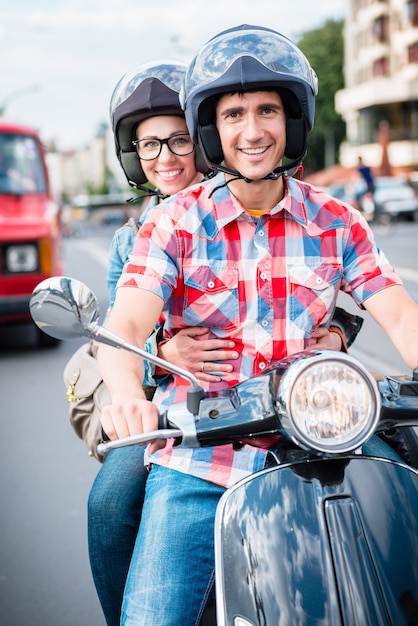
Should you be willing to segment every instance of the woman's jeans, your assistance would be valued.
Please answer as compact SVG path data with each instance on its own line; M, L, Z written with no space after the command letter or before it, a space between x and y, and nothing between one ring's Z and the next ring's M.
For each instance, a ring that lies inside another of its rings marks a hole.
M88 501L88 544L91 569L97 593L108 626L119 626L124 587L139 527L148 471L144 466L144 447L131 446L110 450L93 484Z
M147 479L145 501L140 527L126 584L122 612L122 626L193 626L199 623L206 601L213 591L214 575L214 523L217 504L225 489L207 481L160 466L154 465Z

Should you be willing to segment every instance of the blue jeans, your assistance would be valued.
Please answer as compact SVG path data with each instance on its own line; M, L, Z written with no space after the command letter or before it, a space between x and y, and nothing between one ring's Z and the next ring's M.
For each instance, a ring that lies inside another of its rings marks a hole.
M109 452L93 484L88 501L88 544L91 569L98 597L108 626L119 626L124 587L139 527L148 471L144 466L144 448L137 446L115 449Z
M225 488L155 464L149 475L143 464L143 448L134 446L111 450L94 482L89 499L89 526L88 531L91 568L98 595L108 626L119 626L122 605L122 626L129 626L189 626L199 624L203 609L213 590L214 574L214 522L217 504ZM375 435L364 447L363 454L399 459L395 452ZM141 517L146 481L146 495Z
M397 461L401 461L402 460L395 450L391 447L378 436L374 434L363 446L362 451L365 456L375 456L389 459Z
M217 504L225 489L207 481L154 464L147 481L145 501L138 535L127 579L122 609L121 626L194 626L199 623L206 602L213 591L214 575L214 523Z

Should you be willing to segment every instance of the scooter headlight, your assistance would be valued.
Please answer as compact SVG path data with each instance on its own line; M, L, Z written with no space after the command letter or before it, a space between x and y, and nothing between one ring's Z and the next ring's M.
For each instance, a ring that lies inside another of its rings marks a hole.
M375 380L359 362L347 354L328 351L302 354L292 362L282 376L277 395L277 401L283 427L291 438L302 447L323 452L336 453L351 451L359 447L374 433L380 412L380 397Z

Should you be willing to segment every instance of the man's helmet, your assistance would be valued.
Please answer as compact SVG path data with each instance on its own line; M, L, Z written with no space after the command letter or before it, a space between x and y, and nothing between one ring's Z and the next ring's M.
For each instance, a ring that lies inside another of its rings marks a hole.
M114 135L116 154L128 180L133 186L142 185L147 181L133 143L137 126L140 122L148 118L161 115L174 115L185 118L179 102L179 92L187 66L179 62L163 61L144 64L127 73L119 80L112 94L110 105L110 119Z
M317 92L317 77L306 58L296 45L283 35L271 29L257 26L241 25L218 34L203 46L195 55L187 70L180 94L180 102L185 112L186 120L193 141L199 144L209 164L216 169L224 159L219 136L215 124L215 104L222 94L255 90L277 90L282 98L286 113L286 145L285 156L297 163L301 162L306 153L307 135L314 123L315 99ZM285 167L275 169L275 173L282 173Z

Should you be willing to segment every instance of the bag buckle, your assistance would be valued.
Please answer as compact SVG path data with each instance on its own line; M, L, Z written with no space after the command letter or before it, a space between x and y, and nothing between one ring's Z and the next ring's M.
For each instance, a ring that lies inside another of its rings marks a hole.
M77 402L81 400L75 396L75 389L76 383L80 375L80 370L78 369L74 372L73 376L74 382L68 385L65 398L68 403Z

